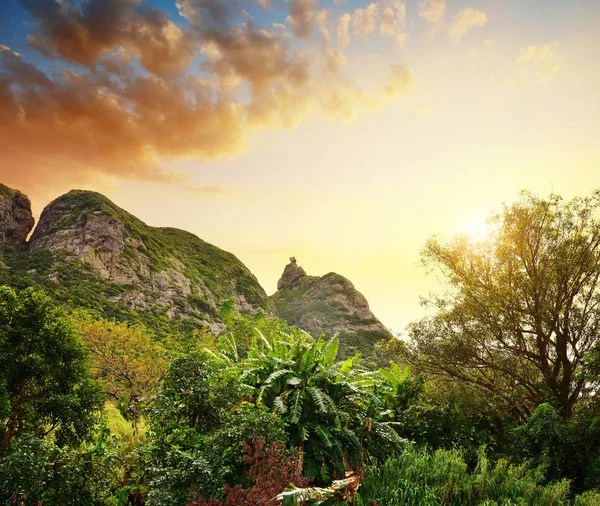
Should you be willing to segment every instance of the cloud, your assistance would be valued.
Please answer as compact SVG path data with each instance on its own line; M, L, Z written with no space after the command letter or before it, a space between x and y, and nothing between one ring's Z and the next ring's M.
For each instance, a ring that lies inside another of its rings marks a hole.
M48 186L48 181L70 182L73 186L102 177L190 184L184 176L168 167L172 160L191 157L201 160L234 156L250 146L253 134L262 129L293 128L307 117L328 116L344 122L414 86L411 71L400 66L392 70L389 82L381 82L379 92L365 93L339 71L348 58L340 49L350 41L351 14L342 15L337 26L338 48L329 45L329 11L316 10L317 2L289 8L299 34L315 33L299 45L284 25L275 22L263 27L241 10L238 0L177 0L177 9L187 21L184 28L174 24L166 15L137 0L92 0L83 4L61 1L55 5L41 0L23 0L35 21L32 42L42 54L69 62L65 67L55 63L49 71L43 71L6 46L0 45L0 177L15 184ZM376 29L378 6L371 4L357 17L356 32L365 36ZM389 5L394 11L398 29L402 25L400 1ZM178 47L184 48L182 54L171 54ZM198 65L189 63L198 54Z
M405 24L406 16L406 5L401 1L397 0L392 2L387 2L385 3L381 13L380 30L380 34L394 38L398 44L402 45L406 38L406 34L403 33L403 28Z
M216 37L221 33L226 33L233 29L243 12L240 3L230 0L176 0L176 6L180 15L188 20L192 25L195 31L204 38Z
M289 5L289 14L286 19L286 20L292 31L297 37L304 39L310 38L317 16L318 0L290 0Z
M138 58L146 69L159 74L179 73L187 69L196 52L196 47L191 35L171 21L164 12L152 8L145 3L128 0L90 0L82 4L74 4L64 1L20 0L34 22L35 29L29 36L29 44L47 57L53 59L59 58L69 62L90 67L101 57L118 48L125 48Z
M423 18L430 23L438 23L444 17L446 10L446 0L419 0L418 6L419 12L419 16Z
M414 91L415 83L414 76L410 68L402 64L392 64L390 68L391 79L389 84L385 87L385 92L388 96L392 97L402 93L410 93Z
M378 6L374 3L370 3L365 9L359 8L354 11L352 15L352 20L353 32L364 40L368 38L369 35L373 33L376 27L378 11Z
M349 31L352 20L352 16L348 13L343 13L345 14L341 15L338 21L337 36L338 45L341 49L346 46L350 43L350 36Z
M329 10L323 9L317 13L315 18L317 27L320 34L324 43L329 44L330 40L330 36L328 27L329 21Z
M533 65L537 70L538 77L540 82L549 82L560 69L566 58L557 52L560 46L559 42L555 41L539 45L532 45L522 48L519 55L515 61L519 64L524 64Z
M256 92L280 81L300 85L308 79L308 63L303 52L299 50L291 51L286 41L275 31L257 27L253 22L247 22L208 42L210 55L214 56L211 61L205 63L204 68L215 73L220 76L235 74L250 84Z
M468 7L463 9L454 17L452 22L448 28L448 34L455 42L459 42L472 28L485 26L488 19L486 14L481 10Z
M329 47L325 49L326 63L326 67L329 72L334 73L338 72L339 69L346 64L347 60L346 56L337 48Z
M215 100L211 88L203 80L188 78L176 81L167 81L156 75L130 77L124 76L116 83L100 73L77 74L69 70L56 71L52 79L22 60L21 56L4 46L0 51L0 151L3 170L22 171L40 176L95 172L126 178L153 181L179 181L182 176L165 168L160 159L164 157L191 156L212 157L237 151L243 147L244 114L242 106L222 98Z

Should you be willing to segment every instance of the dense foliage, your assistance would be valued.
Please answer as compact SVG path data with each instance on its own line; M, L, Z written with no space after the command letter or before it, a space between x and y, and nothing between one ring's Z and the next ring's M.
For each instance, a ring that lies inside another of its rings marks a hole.
M430 240L424 252L427 261L442 268L450 284L445 295L433 299L437 312L411 327L411 342L391 341L387 352L395 360L377 370L357 357L339 357L340 336L314 337L265 314L241 315L230 301L222 301L220 318L228 328L218 336L154 333L136 320L130 323L102 319L103 311L69 312L37 289L0 287L0 503L26 505L272 506L283 505L427 506L600 505L600 403L595 399L600 368L599 322L600 230L597 213L600 195L565 203L555 196L545 200L525 194L520 201L492 218L489 240L482 244L462 236L450 242Z
M473 241L467 236L459 236L449 243L436 238L429 241L424 250L424 260L442 270L452 289L430 301L438 310L437 314L414 325L411 334L415 359L423 370L476 385L503 399L506 407L523 420L542 402L549 401L556 405L564 416L569 417L578 401L596 392L599 379L582 374L583 362L598 340L600 320L600 191L590 197L563 203L557 195L545 200L526 193L519 202L490 217L490 235L487 241Z
M6 450L15 439L26 434L41 436L52 434L60 445L79 441L85 437L94 422L94 410L100 406L99 387L90 380L86 359L87 351L78 339L69 322L44 294L33 290L26 290L18 294L10 288L3 286L0 290L0 448Z

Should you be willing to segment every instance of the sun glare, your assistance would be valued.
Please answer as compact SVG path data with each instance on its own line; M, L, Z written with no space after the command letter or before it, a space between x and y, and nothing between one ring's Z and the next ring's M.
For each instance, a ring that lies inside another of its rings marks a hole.
M476 242L484 242L490 239L493 229L491 225L487 221L485 218L477 217L473 217L468 220L462 228L463 232L468 236L471 241Z

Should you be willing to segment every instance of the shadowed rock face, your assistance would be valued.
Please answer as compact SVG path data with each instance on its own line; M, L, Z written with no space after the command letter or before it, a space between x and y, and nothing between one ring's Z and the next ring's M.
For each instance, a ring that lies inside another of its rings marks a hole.
M324 332L328 337L338 333L340 337L340 350L343 357L352 355L357 351L368 357L376 356L375 344L382 340L387 340L393 336L371 311L367 300L347 278L335 273L329 273L321 277L309 276L293 259L285 268L278 284L278 291L270 297L279 315L290 324L297 326L316 336Z
M31 210L31 203L28 197L20 192L9 188L0 184L0 248L5 245L12 246L21 246L26 244L28 235L32 230L34 223L34 219Z

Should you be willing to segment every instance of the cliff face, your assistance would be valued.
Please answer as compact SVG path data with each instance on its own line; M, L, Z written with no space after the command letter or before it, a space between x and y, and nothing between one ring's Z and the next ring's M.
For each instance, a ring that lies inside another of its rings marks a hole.
M14 252L5 260L15 279L27 278L30 284L40 284L60 297L77 305L99 310L103 315L132 320L138 319L151 326L168 332L172 329L191 330L202 327L218 333L224 326L220 317L220 310L225 301L230 300L235 308L244 314L268 309L268 298L254 276L235 256L201 240L193 234L178 229L150 227L98 193L75 190L55 200L45 208L30 241L28 252Z
M0 184L0 249L4 246L22 246L26 244L28 234L32 231L34 220L31 210L31 202L24 194Z
M340 337L340 353L344 358L358 352L369 359L384 354L377 349L377 343L389 340L392 336L382 323L373 314L366 299L349 280L336 273L330 273L320 277L306 275L305 271L293 261L286 266L278 285L278 291L270 297L278 314L290 324L297 326L316 336L323 332L329 337L337 333Z

